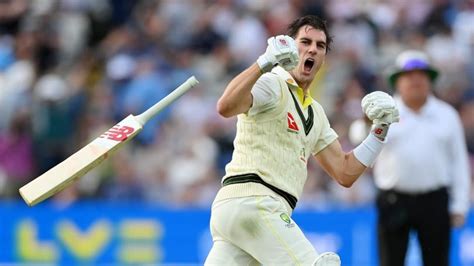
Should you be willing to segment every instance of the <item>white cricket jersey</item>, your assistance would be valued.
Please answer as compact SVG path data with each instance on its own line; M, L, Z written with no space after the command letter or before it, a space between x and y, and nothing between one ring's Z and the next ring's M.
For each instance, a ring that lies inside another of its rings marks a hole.
M470 179L467 152L463 129L457 112L449 105L431 95L419 113L415 113L404 104L399 96L395 97L400 114L400 122L392 124L388 133L387 141L375 164L374 170L375 182L378 187L385 190L391 189L407 193L421 193L431 191L444 186L449 188L450 194L450 212L463 213L467 212L469 205L469 197Z
M321 105L308 96L303 102L302 90L288 72L280 67L275 67L271 73L266 73L257 81L252 90L253 98L253 105L247 113L238 115L237 129L232 160L226 167L226 174L223 179L232 176L247 174L256 174L267 183L276 187L290 194L298 199L302 193L307 177L307 161L311 155L315 155L337 139L337 135L330 125ZM249 185L238 184L231 189L224 187L220 190L226 191L226 197L237 196L243 196L260 195L261 191L257 192L253 189L248 189ZM241 187L238 193L235 188L239 186ZM223 199L222 195L217 197Z

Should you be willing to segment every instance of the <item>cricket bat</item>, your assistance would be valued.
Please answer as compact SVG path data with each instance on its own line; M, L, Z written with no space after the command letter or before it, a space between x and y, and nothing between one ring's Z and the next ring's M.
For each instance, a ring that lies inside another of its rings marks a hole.
M77 179L85 174L111 155L116 150L122 146L140 132L147 121L176 100L191 88L199 83L196 78L193 76L157 103L142 113L136 116L130 115L105 132L100 136L78 151L66 159L43 174L28 183L19 189L19 193L28 205L32 206L42 201L64 189Z

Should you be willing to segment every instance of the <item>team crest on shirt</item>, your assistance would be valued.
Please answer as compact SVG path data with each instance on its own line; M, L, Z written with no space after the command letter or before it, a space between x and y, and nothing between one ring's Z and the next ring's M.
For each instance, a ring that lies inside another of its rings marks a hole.
M287 122L288 126L287 130L290 132L294 132L295 133L299 131L299 128L293 116L289 111L287 114Z
M282 213L281 212L280 217L286 224L285 226L289 228L290 228L294 227L294 223L292 223L291 219L287 213Z

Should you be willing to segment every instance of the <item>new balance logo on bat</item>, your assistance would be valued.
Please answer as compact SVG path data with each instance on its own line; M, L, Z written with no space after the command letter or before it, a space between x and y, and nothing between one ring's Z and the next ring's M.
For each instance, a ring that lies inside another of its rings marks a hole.
M124 126L116 125L101 135L100 138L105 138L116 141L124 141L136 130L133 128L128 126Z

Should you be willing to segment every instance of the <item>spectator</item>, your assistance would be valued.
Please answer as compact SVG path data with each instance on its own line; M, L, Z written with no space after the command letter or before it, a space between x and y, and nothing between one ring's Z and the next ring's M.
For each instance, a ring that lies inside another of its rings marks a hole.
M9 195L13 195L17 193L17 189L34 174L34 170L33 143L31 133L31 126L29 112L25 109L21 110L18 110L13 117L7 130L0 132L0 172L6 176L8 183L5 193Z

